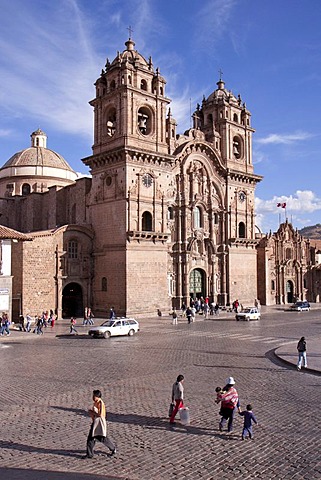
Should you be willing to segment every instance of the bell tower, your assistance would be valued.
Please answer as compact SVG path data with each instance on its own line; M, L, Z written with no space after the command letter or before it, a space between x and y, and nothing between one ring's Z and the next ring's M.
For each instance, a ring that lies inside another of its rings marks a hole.
M168 153L169 148L166 137L166 109L171 100L165 97L165 89L166 81L160 74L159 69L154 70L151 56L148 61L136 50L134 41L130 38L125 43L126 48L122 53L118 52L116 58L110 63L108 59L105 66L95 84L96 88L96 97L90 103L94 108L94 136L93 155L98 154L121 148L131 148L148 150L156 154Z
M126 50L118 53L112 63L108 60L95 84L96 96L90 103L94 109L94 135L93 154L82 161L91 169L92 181L88 211L91 224L96 225L93 256L94 266L93 291L100 292L96 297L95 310L103 312L107 305L114 306L118 314L135 314L140 311L141 292L148 292L152 302L149 306L153 312L158 308L168 308L168 283L166 274L168 262L168 246L167 203L166 196L171 184L171 173L176 136L176 122L167 110L170 100L165 95L166 82L158 69L154 69L151 57L147 60L136 50L134 41L130 38L125 42ZM102 294L102 284L108 288Z
M212 142L220 153L223 162L227 168L240 171L246 173L253 173L252 154L252 135L255 130L251 127L250 120L251 116L240 96L235 97L232 92L226 89L224 82L221 77L217 83L217 88L207 99L203 98L202 106L198 108L194 115L194 124L204 132L207 141Z

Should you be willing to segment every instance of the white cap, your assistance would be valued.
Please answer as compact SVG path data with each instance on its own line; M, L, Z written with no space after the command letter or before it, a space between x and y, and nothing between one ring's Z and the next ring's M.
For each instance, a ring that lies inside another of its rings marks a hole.
M233 385L235 384L235 381L233 377L229 377L226 381L226 384Z

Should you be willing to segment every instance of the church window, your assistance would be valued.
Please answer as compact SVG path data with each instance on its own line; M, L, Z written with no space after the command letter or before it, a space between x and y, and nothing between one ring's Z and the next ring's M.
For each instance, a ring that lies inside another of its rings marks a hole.
M112 80L110 84L110 90L113 91L116 87L116 85L115 80Z
M146 211L145 211L142 216L142 231L151 231L153 230L152 225L152 215L150 212Z
M225 114L226 118L228 118L228 111L226 111Z
M102 277L101 284L101 290L106 292L107 290L107 279L106 277Z
M306 290L307 286L307 282L305 277L303 280L303 286Z
M132 83L132 79L130 74L128 77L128 84L131 85Z
M246 234L245 230L245 226L244 222L240 222L238 228L238 238L244 238L246 237L245 232Z
M144 135L149 135L152 131L152 112L146 107L141 107L138 111L137 122L139 131Z
M29 195L31 192L31 188L30 184L26 183L25 182L22 186L22 195L25 196Z
M275 288L275 281L273 280L271 280L271 290L273 290L274 292Z
M73 241L69 241L68 246L68 257L71 259L77 259L78 257L78 242L75 240L71 240Z
M111 176L107 176L106 179L106 185L107 187L111 186L112 182L112 178Z
M174 218L174 212L173 207L168 207L168 218L169 220L173 220Z
M200 207L196 206L193 211L193 224L195 229L201 228L202 224L202 217L201 212L202 214Z
M164 87L160 87L160 95L164 96L163 95L164 93L163 88Z
M175 136L175 132L173 128L171 131L171 135L173 139Z
M147 91L147 83L145 79L142 79L141 82L141 90Z
M233 116L233 121L237 123L238 123L238 116L235 112Z
M288 260L292 258L292 252L291 248L286 248L286 259Z

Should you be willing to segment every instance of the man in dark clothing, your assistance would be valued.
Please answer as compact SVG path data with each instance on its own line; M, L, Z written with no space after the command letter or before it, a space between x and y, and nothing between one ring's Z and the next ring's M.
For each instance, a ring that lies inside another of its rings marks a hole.
M301 370L302 359L304 362L304 368L307 368L307 360L306 351L307 349L305 337L301 337L301 338L298 343L297 348L299 356L298 358L297 369L300 370Z

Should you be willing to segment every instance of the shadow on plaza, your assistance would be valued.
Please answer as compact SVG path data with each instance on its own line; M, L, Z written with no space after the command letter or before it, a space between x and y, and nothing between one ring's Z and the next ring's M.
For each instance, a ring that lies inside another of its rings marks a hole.
M72 334L68 332L69 333L57 334L55 335L57 339L58 338L62 338L60 339L66 338L71 339L84 340L84 339L88 340L92 340L92 338L86 333Z
M0 468L0 478L7 480L71 480L116 480L121 477L90 474L84 474L77 472L74 473L70 472L62 472L43 470L24 469L12 468Z
M192 425L182 425L179 421L174 425L170 425L168 417L152 417L144 415L132 414L123 414L108 412L107 418L110 423L120 423L138 425L149 430L160 430L181 434L186 434L207 436L223 438L224 440L228 440L228 437L220 432L216 432L211 428L200 427Z
M84 449L78 450L65 450L61 449L45 448L37 446L33 446L15 442L7 441L0 440L0 448L12 450L17 450L21 452L27 452L31 453L44 454L59 455L69 457L82 457L85 453ZM5 478L4 476L0 478Z
M108 422L113 423L120 423L125 424L138 425L144 428L157 430L172 431L176 433L187 433L195 435L205 435L222 437L222 433L215 432L213 434L213 429L202 428L191 425L184 425L178 422L173 426L169 424L169 419L166 417L152 417L144 415L115 413L109 411L107 415ZM88 413L83 409L55 406L51 406L51 408L72 412L78 415L87 417Z
M81 416L88 417L88 413L86 410L82 409L72 408L68 407L54 406L49 407L58 410L67 411L72 412L79 416Z

